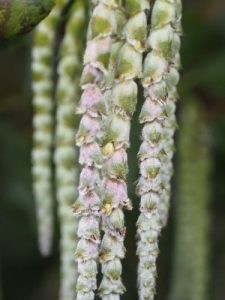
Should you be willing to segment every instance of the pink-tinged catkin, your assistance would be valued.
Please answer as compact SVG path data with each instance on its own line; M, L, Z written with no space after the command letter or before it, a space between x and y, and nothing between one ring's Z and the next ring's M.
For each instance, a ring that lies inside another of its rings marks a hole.
M99 289L99 294L103 300L119 300L125 289L121 279L122 271L122 266L121 261L125 256L124 238L126 233L123 208L131 209L131 204L128 198L127 185L127 178L128 167L126 150L129 146L129 140L131 119L135 110L137 101L137 85L135 80L141 77L142 71L142 62L145 43L147 36L147 19L146 14L149 9L149 1L131 0L125 2L126 20L120 35L112 50L112 64L114 67L112 86L105 95L108 106L107 122L105 128L105 133L102 151L104 158L104 162L102 170L103 180L102 224L102 228L104 233L100 249L100 260L102 264L102 271L103 277Z
M175 108L175 104L177 97L176 86L179 79L178 69L180 64L179 47L180 49L180 35L181 5L180 0L156 0L152 11L150 32L147 41L147 46L150 50L147 54L144 62L144 66L142 82L144 89L145 101L140 116L140 123L143 124L142 137L143 141L138 156L140 168L140 178L137 185L137 191L140 197L141 195L140 214L137 224L138 243L137 248L137 253L139 257L138 276L139 300L150 300L154 299L155 292L156 272L156 262L158 255L158 238L163 226L167 223L168 205L170 194L170 182L173 170L172 165L172 160L174 149L173 135L176 127Z
M118 5L117 1L111 0L93 1L93 8L87 34L87 47L84 56L84 66L81 81L81 85L83 92L81 97L80 104L77 110L82 116L76 139L77 144L80 148L80 153L79 162L83 167L80 175L79 190L79 196L74 205L74 213L79 216L78 237L79 238L75 255L78 263L77 300L89 300L94 299L94 292L97 287L96 279L97 269L97 263L99 256L100 232L100 224L102 207L103 191L103 184L101 176L101 170L104 159L102 151L104 132L107 121L107 115L108 105L106 101L106 94L111 83L112 73L110 69L111 51L113 45L113 41L118 29L118 23L121 19L120 14L117 10Z

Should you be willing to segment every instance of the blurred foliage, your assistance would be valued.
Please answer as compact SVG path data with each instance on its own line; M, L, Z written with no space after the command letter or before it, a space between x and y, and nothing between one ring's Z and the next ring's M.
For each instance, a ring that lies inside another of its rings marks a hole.
M0 100L0 237L0 278L3 295L3 300L34 300L57 299L58 287L58 233L56 229L54 253L50 258L46 259L41 258L37 249L36 224L31 187L30 164L30 153L32 141L32 116L30 82L30 59L31 35L0 44ZM182 56L182 76L179 90L181 99L177 111L179 120L179 107L190 95L194 95L202 104L204 108L204 115L210 131L210 146L212 161L210 212L211 223L210 232L210 291L208 300L223 300L225 293L225 192L224 184L225 178L225 13L225 2L221 0L185 0L184 4ZM129 152L130 156L130 196L134 203L135 210L126 214L128 228L126 241L127 257L124 263L124 280L128 290L122 299L137 300L136 284L136 273L137 259L135 255L135 225L137 218L138 199L135 195L135 188L134 183L137 179L138 173L136 158L140 140L140 127L137 120L142 101L140 96L139 106L132 124L131 148ZM169 291L172 267L172 258L174 231L174 207L176 203L176 176L174 176L171 214L169 223L162 236L160 244L159 271L157 293L157 300L166 299ZM178 166L179 162L175 156L175 165Z

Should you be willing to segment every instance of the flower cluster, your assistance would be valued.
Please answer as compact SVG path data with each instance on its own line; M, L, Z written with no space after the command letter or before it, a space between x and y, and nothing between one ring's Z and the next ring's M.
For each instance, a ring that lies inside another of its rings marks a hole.
M137 192L141 199L137 230L138 241L137 252L139 258L138 273L139 300L153 300L155 292L156 270L156 262L158 254L158 239L162 229L167 223L173 169L172 162L174 147L173 137L176 129L176 119L175 115L177 95L176 87L179 80L181 19L181 0L154 0L154 8L150 11L150 0L91 0L91 10L87 33L87 44L84 55L82 73L80 64L82 45L82 32L85 25L85 3L81 0L74 1L58 0L56 7L49 16L37 29L33 54L33 81L35 117L34 125L33 176L39 228L39 236L41 251L46 255L50 252L52 236L52 176L51 172L53 140L53 100L54 96L53 71L53 47L56 27L62 13L68 17L62 42L58 70L56 125L56 148L55 155L58 210L61 228L61 299L73 300L76 289L76 300L94 300L97 284L98 261L101 265L102 278L98 291L99 296L104 300L119 300L125 289L122 280L122 260L125 256L124 242L126 230L123 209L132 209L127 187L128 159L127 150L129 146L131 121L136 108L138 96L138 82L144 93L144 102L139 118L140 122L143 126L141 135L142 141L138 155L140 175L137 185ZM74 114L74 108L81 118L78 128ZM79 179L76 165L76 158L82 167ZM76 144L79 148L79 155L76 151L74 143L74 133L76 133ZM75 216L71 213L70 206L74 200L73 209ZM72 254L75 246L76 265ZM79 71L81 90L79 90ZM79 96L80 102L75 102Z

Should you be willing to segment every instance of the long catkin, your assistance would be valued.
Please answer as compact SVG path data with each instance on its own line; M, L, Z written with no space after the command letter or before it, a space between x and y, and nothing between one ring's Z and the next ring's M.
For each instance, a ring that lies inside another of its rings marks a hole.
M79 239L75 255L78 265L77 300L94 299L94 292L97 287L96 277L97 271L97 263L99 255L100 233L100 224L102 200L102 189L101 170L103 162L103 156L101 148L104 132L104 125L107 112L107 105L104 98L105 92L110 81L109 62L113 36L117 30L117 17L114 9L116 6L116 1L110 0L104 0L100 1L92 1L93 6L87 36L87 46L84 57L84 66L81 81L81 86L83 91L77 112L83 115L82 116L76 139L77 144L80 148L79 162L83 167L80 175L79 190L79 195L77 200L74 205L74 213L79 216L78 235Z
M179 65L180 31L181 5L179 1L171 0L156 0L152 11L150 32L147 41L147 46L149 50L145 58L142 82L144 89L145 101L140 114L140 123L143 124L142 135L142 143L138 155L140 170L140 177L137 186L137 190L138 194L141 198L140 209L140 214L137 224L137 232L138 238L137 253L139 258L138 273L139 300L149 300L154 299L156 280L156 262L158 255L158 239L161 231L166 222L168 206L168 199L165 200L165 195L168 197L170 187L169 184L172 174L172 170L171 163L173 151L173 133L176 126L175 114L176 87L179 77L178 71Z
M206 125L203 114L203 106L197 103L196 99L188 98L181 106L180 129L178 139L178 162L177 179L178 189L176 199L175 218L176 224L173 260L173 271L170 300L202 300L208 298L208 273L209 231L209 211L210 181L210 156L208 147L208 134Z
M79 82L81 73L82 33L84 33L85 19L85 9L82 1L76 0L70 9L69 17L61 47L60 56L60 61L58 67L58 73L59 77L56 96L57 100L56 125L56 145L55 150L56 178L56 194L58 202L58 211L60 230L60 300L74 300L76 287L77 275L77 266L74 258L74 254L77 238L76 234L77 230L77 221L73 213L71 208L78 194L77 188L78 182L78 152L75 148L74 138L78 122L74 114L80 95Z
M137 101L137 84L135 80L141 77L142 71L142 62L145 43L147 35L147 20L146 13L149 9L149 1L130 1L125 1L126 21L121 34L122 40L118 41L116 53L114 78L112 88L107 95L109 106L108 123L105 130L105 136L102 151L104 155L104 161L102 173L104 178L103 185L103 190L104 196L102 208L103 215L102 220L104 233L101 248L100 259L103 265L102 271L103 278L99 288L99 294L103 300L118 300L125 290L121 280L122 270L121 260L125 255L124 240L126 231L125 226L123 208L131 209L131 204L127 192L127 175L128 169L126 149L129 147L129 140L131 119L135 110Z
M62 2L55 7L47 18L37 27L34 38L34 44L32 54L32 74L33 78L32 82L33 96L33 107L34 111L33 126L34 131L33 136L32 166L33 184L33 190L35 199L37 219L39 248L41 253L45 256L50 254L51 250L53 233L52 188L52 158L53 136L53 125L54 121L53 110L54 103L53 102L53 64L54 46L55 30L59 21L63 5L63 0Z

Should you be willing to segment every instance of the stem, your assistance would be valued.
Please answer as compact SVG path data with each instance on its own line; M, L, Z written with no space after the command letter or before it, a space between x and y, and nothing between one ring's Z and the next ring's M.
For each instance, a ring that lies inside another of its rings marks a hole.
M176 87L179 77L178 71L179 63L180 31L181 5L179 1L160 0L156 0L152 11L151 22L151 28L147 42L147 46L151 49L144 60L144 67L142 83L144 88L145 100L139 119L143 125L142 136L143 141L138 154L141 176L137 185L137 192L141 196L140 211L140 215L137 224L138 241L137 252L139 257L138 276L139 296L140 300L154 299L156 280L156 262L158 255L158 239L162 229L166 222L168 211L168 203L170 191L170 181L172 174L173 141L174 128L176 128L175 115Z
M61 47L61 58L58 67L59 78L57 92L57 111L56 116L57 120L56 133L56 144L55 155L57 186L58 213L60 222L61 239L60 237L61 272L60 289L60 300L74 300L77 277L77 267L74 258L74 251L77 238L76 234L77 230L77 221L74 217L72 212L71 207L78 195L77 187L78 183L78 154L74 147L74 133L77 126L74 112L80 92L79 87L79 80L81 69L80 64L82 48L82 33L84 32L85 20L85 10L82 0L77 0L71 8L70 14Z

